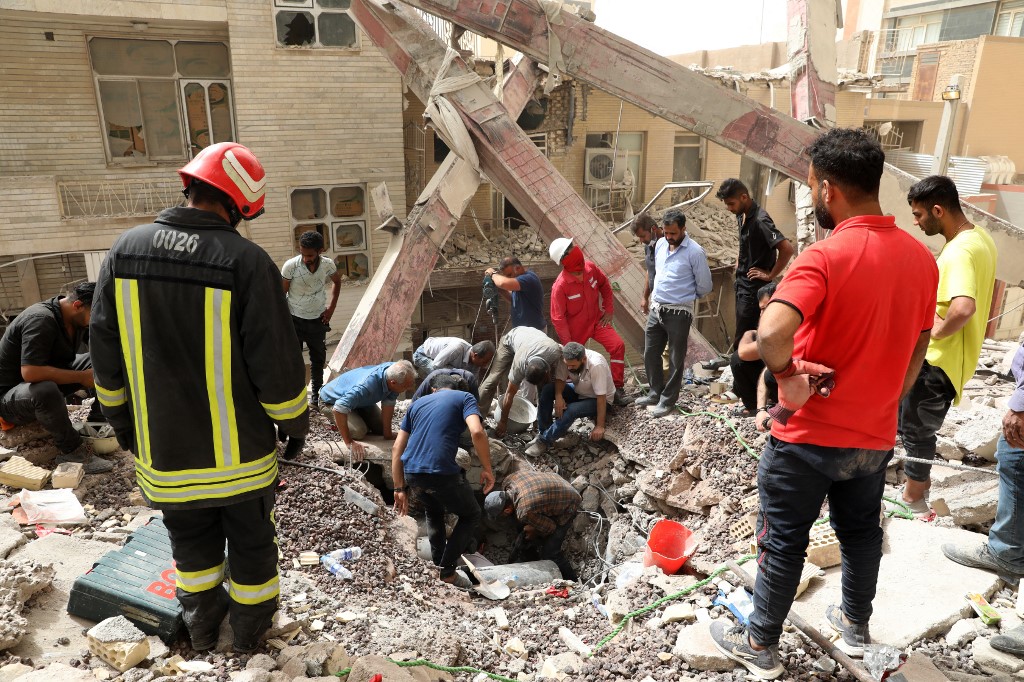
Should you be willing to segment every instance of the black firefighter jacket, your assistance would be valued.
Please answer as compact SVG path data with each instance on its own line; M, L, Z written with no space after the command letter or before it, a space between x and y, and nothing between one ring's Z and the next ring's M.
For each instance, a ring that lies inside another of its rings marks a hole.
M277 481L275 424L288 436L305 437L309 425L303 363L276 265L259 246L247 240L215 213L180 206L162 211L153 224L137 226L119 237L102 265L91 312L91 354L98 398L122 446L134 452L137 480L143 494L156 509L224 506L266 493Z

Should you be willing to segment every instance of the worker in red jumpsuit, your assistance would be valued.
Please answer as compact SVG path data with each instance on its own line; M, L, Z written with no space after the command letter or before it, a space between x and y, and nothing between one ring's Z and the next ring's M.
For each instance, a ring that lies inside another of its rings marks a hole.
M584 345L591 338L603 346L610 355L610 367L615 389L613 405L624 405L629 403L623 392L625 349L624 342L612 326L614 304L610 282L605 274L592 262L585 260L581 249L573 244L571 238L557 238L550 244L549 253L553 261L561 265L563 269L554 283L551 294L550 314L552 323L562 345L573 341Z

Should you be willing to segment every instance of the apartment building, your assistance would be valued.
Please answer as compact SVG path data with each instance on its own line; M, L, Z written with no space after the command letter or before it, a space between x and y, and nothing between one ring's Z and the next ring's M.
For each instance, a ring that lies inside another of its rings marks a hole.
M144 0L61 2L57 0L0 0L0 311L9 315L34 302L61 292L72 282L94 277L106 249L123 229L152 219L160 209L182 202L177 169L207 144L234 140L252 148L268 171L266 214L241 228L279 263L294 255L296 235L310 228L321 232L345 279L333 326L343 330L387 244L387 236L376 233L368 189L385 181L398 208L406 205L402 134L402 88L400 77L348 16L348 0Z

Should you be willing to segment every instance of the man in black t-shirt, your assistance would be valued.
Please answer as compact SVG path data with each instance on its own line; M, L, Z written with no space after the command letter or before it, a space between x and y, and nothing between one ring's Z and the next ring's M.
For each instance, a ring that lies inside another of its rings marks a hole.
M794 246L779 232L771 218L759 204L752 199L747 187L738 179L730 178L722 182L716 195L730 212L736 215L739 232L739 252L737 258L735 278L735 303L736 319L733 350L735 350L746 332L757 329L761 313L757 296L757 291L781 274L795 253ZM739 416L755 416L748 405L740 408Z
M0 342L0 418L12 425L22 425L38 421L54 439L59 450L58 463L75 462L84 464L86 473L100 473L113 469L113 463L91 454L70 420L65 397L83 388L94 389L94 383L91 360L88 353L77 353L78 349L88 344L88 329L95 283L79 283L66 297L57 297L29 306L9 325ZM105 421L96 400L88 421Z

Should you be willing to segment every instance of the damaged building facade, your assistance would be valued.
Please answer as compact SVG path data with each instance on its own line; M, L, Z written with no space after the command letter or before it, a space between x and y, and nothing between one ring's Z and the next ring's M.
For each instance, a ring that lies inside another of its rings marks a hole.
M309 229L319 230L344 279L334 327L343 328L387 246L387 237L374 232L368 188L386 181L397 205L404 205L405 177L402 143L402 86L399 78L347 15L347 2L324 0L297 2L204 0L200 2L0 2L0 48L4 114L0 119L0 264L21 261L0 269L0 305L8 316L43 298L65 291L69 283L94 278L108 246L126 228L151 220L160 209L183 202L177 170L200 149L213 142L240 141L252 148L267 168L266 214L242 228L280 264L296 253L297 234Z

